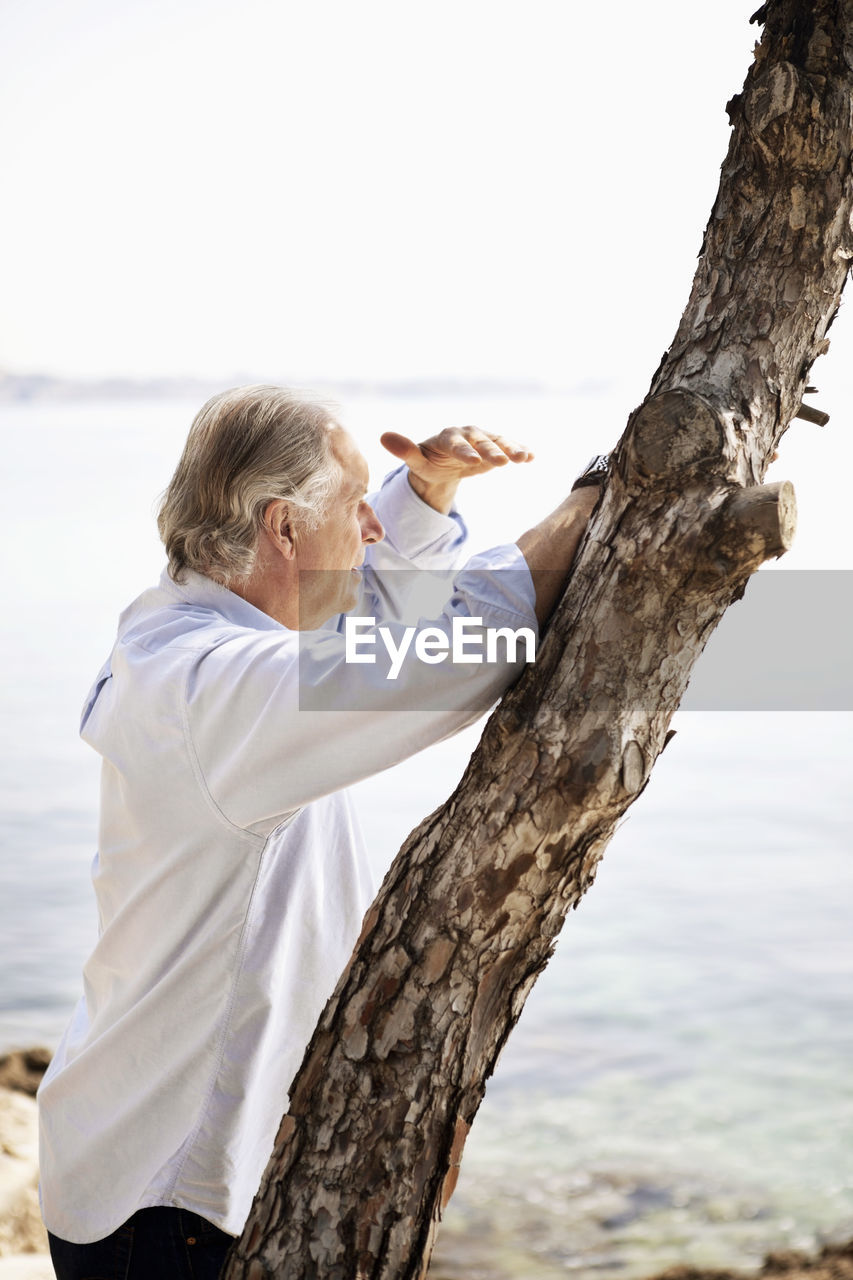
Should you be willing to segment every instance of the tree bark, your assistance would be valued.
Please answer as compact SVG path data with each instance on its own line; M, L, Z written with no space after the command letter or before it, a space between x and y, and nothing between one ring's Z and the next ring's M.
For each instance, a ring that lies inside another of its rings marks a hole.
M743 91L727 106L734 129L687 309L642 405L631 415L566 592L533 665L502 701L454 795L407 839L366 919L362 937L310 1043L252 1213L225 1273L226 1279L408 1280L425 1275L439 1215L455 1184L465 1139L498 1056L567 916L590 885L616 822L645 786L695 662L714 627L760 563L789 547L796 515L792 487L761 484L772 451L800 407L811 363L824 350L853 253L851 155L853 139L853 0L770 0L754 18L766 25Z

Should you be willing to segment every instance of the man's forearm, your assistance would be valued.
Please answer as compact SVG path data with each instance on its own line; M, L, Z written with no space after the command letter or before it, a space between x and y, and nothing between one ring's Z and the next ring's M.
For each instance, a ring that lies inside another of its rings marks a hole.
M531 572L536 594L535 610L540 626L544 625L555 607L569 574L572 562L600 493L599 487L584 487L571 492L561 505L541 522L516 540Z

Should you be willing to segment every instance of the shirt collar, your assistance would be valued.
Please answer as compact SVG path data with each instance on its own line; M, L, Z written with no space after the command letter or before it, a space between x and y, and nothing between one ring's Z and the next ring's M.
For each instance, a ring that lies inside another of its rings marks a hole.
M191 569L183 570L183 581L176 582L165 567L160 578L159 589L170 597L185 603L210 608L233 624L258 630L285 630L282 624L241 597L208 577Z

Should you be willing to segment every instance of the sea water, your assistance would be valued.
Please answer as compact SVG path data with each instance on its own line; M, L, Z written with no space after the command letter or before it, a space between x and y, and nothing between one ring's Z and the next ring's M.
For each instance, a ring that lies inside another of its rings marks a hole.
M853 1234L853 1110L851 776L853 715L779 712L679 712L674 739L606 852L594 886L569 921L503 1055L469 1139L457 1192L448 1209L432 1269L435 1277L536 1280L583 1272L634 1277L675 1262L747 1266L771 1248L808 1246ZM153 525L153 503L170 475L195 406L137 401L123 404L35 404L4 408L3 681L0 805L2 818L0 1048L57 1040L80 989L79 971L97 927L88 876L95 840L97 765L75 736L80 703L112 641L118 610L160 573L161 552ZM464 399L347 397L343 415L366 447L375 477L384 467L375 436L391 427L421 438L444 425L470 421L532 441L540 463L469 482L464 499L476 545L511 539L557 501L577 470L621 431L618 405L593 392L583 395ZM449 793L477 741L475 729L357 789L363 825L379 875L411 827ZM850 566L816 499L819 457L794 451L787 474L806 489L805 568Z

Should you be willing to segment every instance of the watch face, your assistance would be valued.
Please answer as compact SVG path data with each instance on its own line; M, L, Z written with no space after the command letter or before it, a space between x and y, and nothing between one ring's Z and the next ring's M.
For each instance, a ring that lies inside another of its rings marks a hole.
M593 457L574 482L572 489L586 485L601 483L606 476L609 463L609 455L601 454Z

